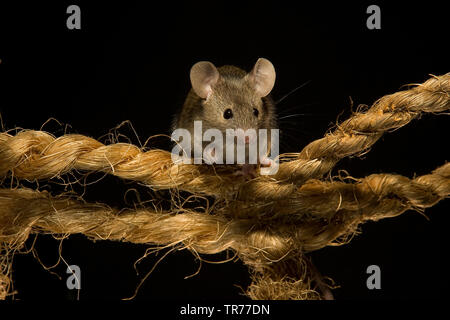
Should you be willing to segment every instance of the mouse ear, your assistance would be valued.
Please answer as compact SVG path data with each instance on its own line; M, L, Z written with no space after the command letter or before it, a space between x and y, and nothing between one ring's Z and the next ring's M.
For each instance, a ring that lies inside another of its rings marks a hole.
M214 84L216 84L219 79L219 73L215 66L210 62L206 61L202 61L193 65L190 72L190 76L192 87L196 94L200 97L206 99L212 92L212 88Z
M247 74L246 78L252 85L260 97L265 97L270 93L273 88L275 81L276 76L275 69L272 63L268 60L264 58L259 58L251 72Z

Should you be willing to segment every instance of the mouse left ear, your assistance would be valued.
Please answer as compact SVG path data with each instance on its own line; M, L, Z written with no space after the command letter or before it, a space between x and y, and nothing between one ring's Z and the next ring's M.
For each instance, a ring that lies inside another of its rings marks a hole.
M274 66L270 61L264 58L259 58L256 63L251 72L246 75L246 80L250 82L260 97L264 97L268 95L274 87L276 75Z
M206 61L201 61L192 66L190 73L190 77L193 90L200 98L206 99L210 96L213 90L214 85L218 82L220 76L218 71L214 65L210 62Z

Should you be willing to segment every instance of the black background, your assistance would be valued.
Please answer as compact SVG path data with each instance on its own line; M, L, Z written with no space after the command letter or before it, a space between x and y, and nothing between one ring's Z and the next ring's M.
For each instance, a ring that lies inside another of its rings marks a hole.
M0 7L0 112L5 129L22 128L39 130L49 118L56 118L42 128L58 136L66 133L79 133L99 139L125 120L129 120L140 139L135 136L129 123L117 130L137 145L154 134L169 133L170 122L189 89L189 69L197 61L208 60L218 65L233 64L249 70L260 56L272 61L277 71L277 81L272 94L276 101L300 85L306 84L277 105L280 117L298 114L281 122L283 152L297 152L314 139L320 138L336 121L338 113L343 120L351 114L351 105L370 104L383 95L398 91L406 84L424 82L430 74L439 75L448 72L448 30L446 10L440 5L431 3L405 2L395 5L380 2L353 4L336 3L272 2L168 2L164 4L123 2L64 1L39 3L29 1ZM439 298L448 284L442 259L445 250L443 218L448 212L448 201L444 201L426 211L429 220L414 212L362 226L362 232L349 245L327 248L311 253L316 266L341 287L333 292L337 299L370 299ZM409 177L428 173L448 160L448 118L444 115L425 115L399 130L387 134L362 158L345 159L334 169L345 169L356 178L373 173L398 173ZM82 271L82 288L79 294L80 300L125 298L131 296L139 282L164 252L148 257L138 265L138 276L132 264L143 255L147 246L105 241L92 242L77 234L62 242L62 256L67 263L79 265ZM168 255L145 282L135 299L246 299L238 286L246 288L250 282L246 268L240 262L221 264L203 263L199 274L189 279L183 279L197 271L199 263L190 252L180 251ZM17 300L49 299L77 299L77 292L66 289L65 262L47 272L31 254L15 256L13 277ZM109 176L87 187L85 197L87 201L101 201L117 207L129 206L137 197L123 195L127 189L136 187L144 200L152 196L146 188ZM57 262L60 242L48 236L38 236L35 247L43 264L50 267ZM367 290L365 269L372 264L380 265L382 275L382 290ZM382 30L368 30L366 9L372 3L381 7ZM81 30L68 30L66 9L72 3L81 7ZM165 147L167 141L162 138L153 140L150 146ZM209 260L222 260L226 255L205 256Z

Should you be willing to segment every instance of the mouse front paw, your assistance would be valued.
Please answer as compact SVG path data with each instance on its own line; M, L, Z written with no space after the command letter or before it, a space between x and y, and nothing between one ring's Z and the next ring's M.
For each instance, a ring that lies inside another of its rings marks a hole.
M252 164L243 164L241 168L232 173L234 174L232 175L238 176L242 176L246 181L249 180L256 178L257 174L256 175L256 170L257 166Z
M262 156L260 160L261 171L261 175L270 175L275 174L278 170L278 162L266 156Z

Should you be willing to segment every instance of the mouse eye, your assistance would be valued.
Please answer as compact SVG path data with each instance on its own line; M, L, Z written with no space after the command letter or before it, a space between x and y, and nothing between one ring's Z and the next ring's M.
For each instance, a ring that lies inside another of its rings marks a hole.
M259 113L259 111L255 108L254 107L253 112L254 116L257 117L258 117Z
M231 109L226 109L223 116L224 116L225 119L229 119L233 117L233 114Z

